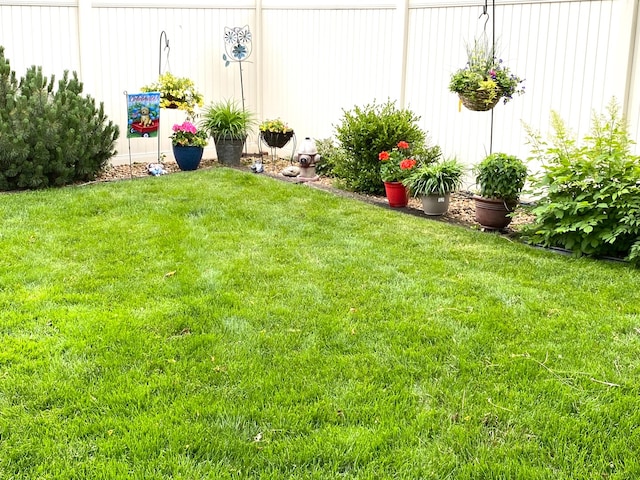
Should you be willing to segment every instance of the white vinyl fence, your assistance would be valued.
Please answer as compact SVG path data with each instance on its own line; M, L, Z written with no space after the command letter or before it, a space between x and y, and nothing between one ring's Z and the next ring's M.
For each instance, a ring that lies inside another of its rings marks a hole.
M492 114L459 110L457 97L448 91L449 75L466 63L465 45L484 32L491 38L493 23L500 55L513 72L526 79L526 94L494 109L492 150L528 156L523 122L547 133L551 109L557 111L580 137L587 132L592 111L601 112L614 96L629 119L633 138L640 140L640 48L639 9L637 0L496 0L495 12L489 0L487 15L483 15L485 1L401 0L344 0L340 2L277 0L212 1L136 0L132 3L109 0L0 0L0 44L20 77L29 65L41 65L45 73L59 76L65 69L78 71L88 93L104 103L107 114L123 128L115 163L128 163L130 150L134 161L154 161L158 142L145 139L126 140L126 103L124 92L134 93L157 78L159 69L192 78L208 102L230 98L241 99L239 65L224 66L223 28L249 25L253 35L253 54L242 66L246 105L260 120L279 116L293 126L299 139L306 136L321 138L331 137L344 109L389 99L418 113L432 143L439 144L447 156L456 156L470 166L480 160L490 149ZM161 150L170 154L170 126L183 120L182 112L167 110L161 114ZM168 57L160 42L160 33L165 30L170 46ZM249 149L257 150L256 136L249 140ZM204 155L216 156L212 143Z

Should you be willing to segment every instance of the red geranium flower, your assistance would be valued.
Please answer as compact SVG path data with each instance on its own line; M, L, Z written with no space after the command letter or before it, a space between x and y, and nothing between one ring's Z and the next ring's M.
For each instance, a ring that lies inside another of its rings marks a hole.
M410 145L407 141L401 140L389 151L381 151L378 156L382 162L380 166L380 173L381 179L385 182L400 182L407 178L418 164L417 160L411 157L411 152Z
M404 170L408 170L414 168L416 165L416 160L412 159L405 159L400 162L400 168Z

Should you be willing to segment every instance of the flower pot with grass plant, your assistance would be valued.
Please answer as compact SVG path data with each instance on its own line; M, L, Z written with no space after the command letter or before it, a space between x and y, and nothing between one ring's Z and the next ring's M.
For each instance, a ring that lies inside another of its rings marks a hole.
M524 93L523 79L512 73L502 60L497 58L495 52L495 45L489 45L487 39L477 39L472 47L467 45L467 54L468 58L467 65L453 74L448 88L459 95L460 101L467 109L474 111L487 111L492 109L502 97L505 104L512 99L513 95Z
M191 122L186 121L181 124L174 124L172 128L173 133L170 137L172 142L173 153L179 168L184 171L196 170L201 162L204 147L207 145L207 140L208 136L205 130L199 129Z
M239 166L245 141L255 122L253 114L242 107L232 100L223 100L205 107L202 112L199 126L207 131L214 140L217 153L218 161L223 164L233 166Z
M141 91L146 92L160 92L160 107L170 109L179 109L185 111L191 119L195 113L195 108L203 105L203 96L196 88L192 80L184 77L175 77L170 71L160 75L157 81L141 87Z
M288 124L278 118L263 121L259 126L260 134L261 139L271 148L282 148L290 141L293 136L294 132L292 128L288 126Z
M473 195L476 211L476 221L484 227L492 229L501 229L507 227L510 223L528 174L526 164L517 157L503 153L494 153L489 155L474 168L476 175L476 182L479 187L479 195Z
M450 194L460 188L464 171L464 166L455 159L450 159L430 164L424 164L417 167L403 182L412 196L421 198L424 212L426 215L437 216L447 213L450 201Z
M409 143L405 141L401 141L390 151L381 151L378 156L380 162L380 175L385 187L385 191L390 207L398 208L405 207L408 202L408 191L402 182L411 174L417 165L417 161L412 157Z

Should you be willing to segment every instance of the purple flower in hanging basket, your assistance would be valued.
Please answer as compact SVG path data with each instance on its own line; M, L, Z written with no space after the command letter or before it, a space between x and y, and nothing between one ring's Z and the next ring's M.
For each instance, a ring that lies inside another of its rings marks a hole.
M498 59L495 55L495 44L489 45L485 38L475 40L474 44L467 46L467 62L466 66L452 74L449 86L450 91L457 93L464 105L470 108L482 111L492 108L501 97L505 103L512 99L514 95L524 93L522 86L524 80L511 72L509 68L505 66L502 59Z

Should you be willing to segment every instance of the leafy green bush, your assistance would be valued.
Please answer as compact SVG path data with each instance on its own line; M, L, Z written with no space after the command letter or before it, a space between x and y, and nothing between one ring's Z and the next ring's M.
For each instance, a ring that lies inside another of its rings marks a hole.
M374 103L361 107L357 106L351 111L343 110L343 116L339 125L335 126L337 133L336 137L344 154L336 156L334 171L346 188L359 192L381 194L384 190L380 174L380 163L378 159L378 153L390 150L401 141L405 141L411 144L414 152L425 152L425 133L416 125L420 118L408 109L397 109L394 102L388 101L382 105Z
M533 212L536 217L535 224L525 231L525 239L533 243L570 249L579 254L625 257L633 264L640 265L640 157L630 154L630 146L633 142L629 138L626 123L620 116L617 104L613 100L608 107L606 115L593 115L591 135L584 137L584 146L578 146L576 141L570 134L558 114L552 112L552 126L555 132L549 144L526 126L532 146L533 158L541 162L543 170L536 183L544 196Z
M503 199L508 202L516 202L525 184L528 172L527 168L523 161L514 156L503 153L493 153L484 158L474 169L476 176L476 182L480 188L480 195L486 198L498 198Z
M320 175L328 177L335 177L334 169L340 155L344 155L344 152L339 147L335 145L331 138L325 138L316 140L316 146L322 160L316 165L316 172Z
M25 77L17 81L8 61L4 56L4 49L0 46L0 190L8 190L56 186L93 179L106 164L109 158L115 154L114 146L119 133L119 128L106 118L102 103L97 110L93 98L81 96L82 86L74 72L70 80L66 71L54 92L54 77L48 82L40 67L32 67L27 70Z

